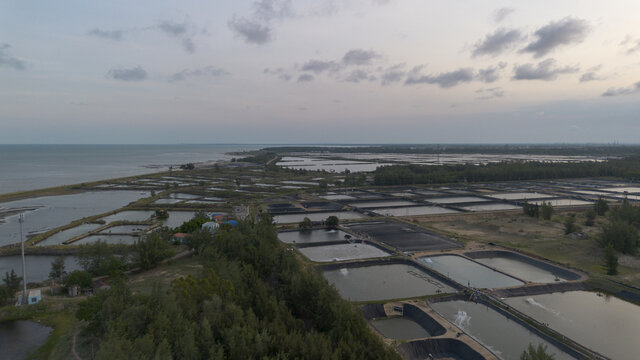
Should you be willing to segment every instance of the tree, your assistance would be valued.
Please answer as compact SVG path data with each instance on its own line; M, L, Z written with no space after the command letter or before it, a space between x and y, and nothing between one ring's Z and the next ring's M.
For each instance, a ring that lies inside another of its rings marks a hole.
M538 344L537 348L530 343L527 349L520 355L520 360L554 360L555 356L547 353L547 349L546 345Z
M305 217L298 225L301 230L310 230L312 227L312 221L307 217Z
M75 270L68 275L64 282L65 287L78 286L81 288L89 288L92 284L92 278L91 273L87 272L88 271Z
M8 302L8 300L12 299L14 295L14 291L11 290L8 286L4 285L0 285L0 306L1 306Z
M585 214L586 219L585 220L585 225L588 226L592 226L595 224L596 212L594 209L589 209Z
M337 227L339 224L339 218L336 216L330 216L326 219L325 223L327 227L332 228L332 229Z
M594 204L594 209L597 215L600 216L604 216L605 214L609 209L608 203L605 201L601 195L596 202Z
M5 273L5 277L3 280L6 286L13 292L17 291L20 287L22 280L22 278L17 276L17 275L13 269L12 269L10 273L8 272Z
M168 239L164 238L160 232L154 232L136 242L134 246L135 250L135 261L138 266L145 270L153 268L161 261L171 256L174 252Z
M610 245L616 250L626 254L635 254L639 244L639 240L638 233L635 227L623 220L617 219L613 219L610 224L603 226L599 237L599 243L603 248Z
M565 234L570 234L577 231L578 229L575 223L576 222L574 213L568 215L565 219L564 223L565 229Z
M49 275L49 279L50 279L54 282L61 282L64 277L66 274L64 257L57 257L51 264L51 269Z
M526 201L525 201L523 205L523 213L528 216L538 218L539 216L539 206L536 204L531 204Z
M542 218L545 220L550 220L552 215L554 211L553 207L551 204L551 202L545 202L543 201L541 208Z
M617 266L618 268L618 258L615 253L615 249L611 243L605 247L604 252L604 257L605 267L608 275L617 275L618 273Z

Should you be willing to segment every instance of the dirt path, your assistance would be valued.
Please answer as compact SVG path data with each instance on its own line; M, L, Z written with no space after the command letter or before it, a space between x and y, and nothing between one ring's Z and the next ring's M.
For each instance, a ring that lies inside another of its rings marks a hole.
M80 330L79 329L75 331L75 332L72 339L72 352L76 360L82 360L82 359L78 354L76 351L76 346L77 336Z

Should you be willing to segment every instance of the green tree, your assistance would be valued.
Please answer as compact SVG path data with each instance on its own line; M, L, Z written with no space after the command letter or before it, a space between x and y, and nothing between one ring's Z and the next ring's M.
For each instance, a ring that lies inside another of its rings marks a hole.
M618 219L614 219L608 224L603 226L598 240L599 244L604 248L610 244L616 250L626 254L635 254L639 244L639 240L638 233L635 227L623 220Z
M547 353L547 349L546 345L540 344L536 347L535 347L530 343L527 349L520 355L520 360L554 360L555 356Z
M4 285L0 285L0 306L6 304L9 300L13 298L15 292L11 290L8 286Z
M339 226L339 218L336 216L329 216L325 221L326 226L333 229Z
M52 261L51 265L51 269L49 275L49 279L50 279L55 282L61 282L63 278L64 278L66 274L64 257L57 257L56 259Z
M307 217L305 217L298 225L299 229L304 230L310 230L312 227L312 221Z
M539 210L540 210L538 205L536 204L532 204L528 203L525 199L525 201L523 205L523 213L528 216L538 218L540 213Z
M608 275L617 275L618 273L617 266L618 268L618 257L616 256L615 249L611 243L604 248L604 261L606 270Z
M598 216L604 216L609 209L608 203L604 199L601 195L596 202L594 204L594 210Z
M65 279L64 284L67 287L74 286L78 286L82 288L89 288L92 284L92 277L91 273L87 272L88 271L75 270L68 275Z
M17 276L17 275L13 269L12 269L10 273L8 272L5 273L5 277L3 280L6 286L13 292L17 291L20 287L22 280L22 278Z
M545 202L543 201L541 208L542 218L545 220L550 220L554 211L553 207L551 203L552 202Z
M578 229L576 223L575 214L571 213L567 217L566 216L564 221L565 233L566 235L576 232Z
M153 232L136 242L134 245L135 259L135 263L143 269L146 270L153 268L161 261L171 256L175 253L167 237L159 232Z
M593 226L595 223L596 215L596 211L593 209L589 209L585 214L585 225L588 226Z

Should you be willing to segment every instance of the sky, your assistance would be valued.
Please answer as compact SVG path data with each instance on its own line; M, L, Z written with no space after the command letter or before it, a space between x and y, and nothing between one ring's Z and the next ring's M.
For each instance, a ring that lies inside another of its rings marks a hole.
M157 0L67 1L0 1L0 143L48 144L227 143L299 144L304 143L613 143L637 143L640 129L640 1L632 0L503 1L351 0L161 1Z

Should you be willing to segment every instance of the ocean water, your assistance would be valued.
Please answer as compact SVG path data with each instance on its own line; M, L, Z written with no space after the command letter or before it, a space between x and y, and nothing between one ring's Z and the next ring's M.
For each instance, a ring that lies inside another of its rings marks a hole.
M232 158L224 153L230 152L260 149L263 145L0 145L0 194L94 181L164 171L173 166L190 162L195 163L212 163L216 161Z

